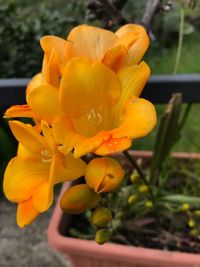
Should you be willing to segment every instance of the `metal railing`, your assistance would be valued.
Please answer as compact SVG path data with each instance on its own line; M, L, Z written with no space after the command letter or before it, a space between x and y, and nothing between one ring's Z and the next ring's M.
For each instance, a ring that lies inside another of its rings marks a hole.
M141 96L155 103L164 103L168 102L172 94L178 92L182 93L183 98L183 102L188 103L200 103L200 74L181 74L177 75L153 75L149 80ZM8 106L16 104L22 104L26 103L25 98L25 90L26 86L30 79L25 79L0 79L0 106Z

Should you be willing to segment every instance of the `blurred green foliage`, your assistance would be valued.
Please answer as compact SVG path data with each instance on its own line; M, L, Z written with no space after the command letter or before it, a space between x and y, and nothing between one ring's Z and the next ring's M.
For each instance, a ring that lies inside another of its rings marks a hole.
M0 52L0 78L19 77L30 77L40 71L42 59L42 51L39 44L40 38L45 35L57 35L65 38L70 29L76 25L84 22L84 10L83 1L68 1L64 6L64 14L52 4L49 4L43 1L34 6L33 4L29 5L27 1L19 1L18 3L14 2L7 3L0 1Z

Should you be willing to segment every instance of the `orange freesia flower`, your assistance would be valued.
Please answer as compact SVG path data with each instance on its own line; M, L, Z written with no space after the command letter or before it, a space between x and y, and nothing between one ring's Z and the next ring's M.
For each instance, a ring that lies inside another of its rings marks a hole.
M35 88L42 85L51 85L59 89L60 82L65 66L72 58L85 56L93 61L97 60L103 63L115 71L117 71L123 66L128 66L138 64L149 46L149 39L145 30L142 26L134 24L127 24L118 29L115 33L107 30L96 27L85 25L81 25L73 29L69 34L66 41L63 39L56 36L44 36L41 40L41 46L44 52L43 66L41 72L34 76L28 85L26 90L27 96ZM15 117L30 117L38 121L39 119L36 114L32 111L28 105L18 105L10 108L6 111L5 116L6 118Z
M131 24L127 24L118 29L115 33L101 28L85 25L81 25L74 28L69 34L66 40L59 38L55 36L44 36L41 40L41 45L45 53L45 58L48 63L54 48L59 63L59 67L61 74L64 69L65 64L74 57L81 57L83 56L95 61L97 60L102 62L115 70L123 64L129 66L134 64L138 64L146 51L149 45L149 39L147 34L145 30L141 25Z
M57 143L64 145L60 149L63 153L67 153L74 148L74 153L75 157L79 157L87 153L92 152L99 155L107 155L125 150L131 146L132 139L142 137L148 134L154 127L156 123L156 114L154 106L148 101L142 98L138 98L149 76L149 67L143 62L139 65L123 68L117 75L113 71L103 64L99 62L92 62L86 58L78 58L70 61L67 65L63 74L58 95L64 114L52 120L51 115L58 105L54 105L54 91L53 87L49 87L44 90L40 87L34 91L34 99L29 94L28 102L34 112L40 111L40 116L44 116L46 120L52 121L52 127L54 136ZM40 108L41 103L37 95L37 91L40 98L46 99L45 95L48 90L48 95L52 94L52 100L49 104L49 110Z
M102 63L98 62L93 62L86 58L73 58L66 66L61 81L59 89L49 85L43 85L36 88L28 94L27 99L29 105L35 114L40 118L48 122L52 127L54 137L57 143L63 145L58 148L65 154L69 153L73 148L75 157L79 157L87 153L92 152L99 155L107 155L125 150L130 147L133 139L142 137L148 134L154 127L156 123L156 113L154 107L148 100L138 98L148 78L150 73L148 65L143 62L137 65L122 68L117 74Z
M31 222L41 213L47 210L50 206L53 200L53 188L56 183L65 182L63 181L73 180L83 175L85 170L86 165L81 159L76 159L70 154L64 157L64 155L59 152L53 138L51 129L44 120L41 124L42 132L43 136L39 134L37 130L30 125L27 125L17 121L10 121L9 123L12 131L16 138L19 142L19 146L17 156L15 157L9 162L5 172L3 186L5 195L10 201L18 203L17 216L17 222L20 227L23 227Z

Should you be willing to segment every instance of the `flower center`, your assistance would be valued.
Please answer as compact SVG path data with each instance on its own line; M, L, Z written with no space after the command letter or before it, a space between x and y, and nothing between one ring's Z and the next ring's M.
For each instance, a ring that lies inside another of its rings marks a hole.
M41 151L42 159L40 160L44 163L50 163L52 160L52 156L51 152L47 149L45 149Z
M113 118L113 115L112 108L108 108L107 106L99 105L98 107L94 107L86 108L79 117L73 118L73 122L75 129L77 133L88 137L92 137L102 131L108 131L113 129L117 126Z
M100 125L103 119L102 115L98 112L100 111L96 111L93 107L88 114L87 117L89 122L95 125Z

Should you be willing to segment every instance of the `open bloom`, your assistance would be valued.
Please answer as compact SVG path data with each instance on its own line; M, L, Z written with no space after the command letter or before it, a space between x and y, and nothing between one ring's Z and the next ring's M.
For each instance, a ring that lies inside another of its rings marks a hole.
M66 66L60 84L59 91L55 86L43 85L38 87L28 94L27 100L29 105L33 111L41 120L45 120L52 126L53 134L60 151L67 154L74 149L74 153L75 157L80 157L90 152L100 155L107 155L125 150L130 147L133 139L145 136L153 129L156 123L156 114L154 106L148 101L139 97L140 94L149 76L150 71L147 64L143 62L138 65L123 68L117 74L102 63L97 61L93 62L84 57L72 59Z
M56 36L44 36L41 40L41 46L44 52L42 71L33 77L28 86L26 91L27 95L35 88L42 85L51 85L58 89L59 87L61 78L67 63L74 57L86 57L93 61L98 61L103 63L116 72L123 66L130 66L139 63L147 49L149 45L149 39L145 30L141 25L131 24L127 24L118 29L115 33L107 30L96 27L85 25L81 25L74 28L69 34L66 40L63 39ZM17 105L8 109L5 114L5 117L30 117L38 121L39 119L28 105Z
M76 159L70 154L64 157L64 155L60 153L53 139L51 129L46 122L42 122L41 126L43 135L40 135L36 129L30 125L27 125L17 121L10 121L9 123L12 131L16 138L19 142L19 146L17 156L15 157L9 162L5 172L3 186L5 195L10 201L18 203L17 216L17 222L20 227L23 227L31 222L42 212L46 211L50 206L53 200L53 186L57 183L75 179L83 175L85 170L86 165L81 159Z
M34 90L34 98L30 94L28 98L28 102L32 109L41 116L45 117L46 120L52 123L53 134L57 143L63 145L59 148L63 153L67 153L73 149L75 157L79 157L87 153L92 152L99 155L107 155L125 150L130 147L133 139L145 136L153 129L156 123L156 114L154 106L148 101L138 97L142 90L149 75L149 67L143 62L139 65L124 68L117 74L100 62L92 62L86 58L77 58L70 61L65 68L56 100L55 99L55 89L52 87L45 88L39 87ZM45 94L48 94L49 105L42 109L41 99L46 99Z

